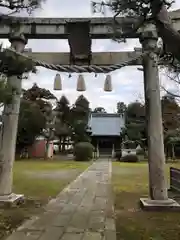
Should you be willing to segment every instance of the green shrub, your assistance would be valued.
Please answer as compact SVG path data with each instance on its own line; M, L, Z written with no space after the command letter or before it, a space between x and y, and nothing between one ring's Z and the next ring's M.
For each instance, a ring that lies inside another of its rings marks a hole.
M121 159L122 162L138 162L138 156L134 154L128 154L130 155L123 156Z
M91 160L93 156L93 152L94 148L92 144L88 142L80 142L76 144L74 148L74 152L75 160L78 161L87 161Z

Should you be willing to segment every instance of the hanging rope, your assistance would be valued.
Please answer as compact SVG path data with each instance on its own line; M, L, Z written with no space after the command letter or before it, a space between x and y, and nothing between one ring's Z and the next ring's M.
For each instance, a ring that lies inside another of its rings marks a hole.
M82 73L88 72L91 73L91 72L98 73L108 73L122 68L123 67L130 65L136 62L141 59L142 59L143 55L143 54L138 57L136 57L132 59L121 64L116 64L108 66L104 66L90 65L81 66L73 65L74 66L66 65L58 65L50 64L40 61L33 60L36 64L36 66L39 66L44 67L49 69L54 70L61 72L66 72L73 73L71 72ZM144 55L146 55L145 53Z
M48 69L57 71L61 72L78 73L86 73L84 72L92 73L90 72L99 73L108 73L122 68L123 67L130 65L140 60L149 53L142 53L140 56L132 58L131 60L126 61L121 64L116 64L108 66L87 65L83 66L71 65L59 65L49 64L45 62L31 58L24 54L17 52L13 49L10 48L5 50L6 51L10 51L16 54L25 58L33 61L36 66L40 66Z

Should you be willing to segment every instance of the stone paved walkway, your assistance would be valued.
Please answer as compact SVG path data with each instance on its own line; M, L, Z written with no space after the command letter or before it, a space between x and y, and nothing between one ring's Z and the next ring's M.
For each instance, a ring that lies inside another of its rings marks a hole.
M111 162L107 160L100 160L94 163L73 182L58 195L56 199L50 201L46 207L46 211L41 215L26 222L11 235L6 240L82 240L115 240L116 238L115 223L113 217L113 205L111 187Z

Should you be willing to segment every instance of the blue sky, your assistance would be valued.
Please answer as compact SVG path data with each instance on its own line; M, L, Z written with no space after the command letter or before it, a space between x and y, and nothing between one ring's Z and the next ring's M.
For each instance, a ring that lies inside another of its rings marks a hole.
M136 67L127 67L111 74L113 85L113 91L109 93L103 91L103 87L105 76L106 75L100 74L95 79L94 74L84 74L86 82L87 91L83 93L90 102L92 108L99 106L105 107L107 111L112 112L116 111L116 105L118 101L123 101L127 103L131 102L137 99L143 101L143 77L142 72L138 71ZM34 17L98 17L102 15L98 14L92 14L91 7L91 0L47 0L45 4L43 4L42 8L33 13ZM53 83L56 72L40 68L37 75L31 75L29 79L23 81L23 87L28 88L35 82L41 87L47 88L55 94L59 98L63 94L67 96L72 104L81 93L77 92L76 89L77 75L74 73L72 78L68 78L68 74L61 74L63 81L63 91L53 91ZM29 40L27 47L32 49L35 52L59 52L70 51L66 40ZM140 47L138 39L131 39L124 43L119 44L114 42L111 40L93 40L92 51L133 51L134 47ZM161 76L161 80L166 87L173 89L174 87L166 79L162 74ZM176 3L173 8L180 8L180 4L179 0L176 0ZM3 40L6 46L8 44L8 40ZM110 17L111 13L108 12L105 14Z

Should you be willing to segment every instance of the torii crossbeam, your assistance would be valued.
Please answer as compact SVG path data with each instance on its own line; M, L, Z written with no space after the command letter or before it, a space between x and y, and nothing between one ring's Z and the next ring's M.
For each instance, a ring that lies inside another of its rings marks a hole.
M67 39L68 35L66 28L66 23L71 21L76 22L82 21L83 22L90 21L90 33L92 39L111 39L114 31L112 26L112 18L72 18L18 18L14 17L11 21L13 25L13 23L19 22L24 25L24 33L28 39ZM122 28L122 32L129 32L132 30L133 24L137 22L137 19L128 17L128 18L120 17L116 19ZM11 31L11 27L9 24L9 20L5 20L0 22L0 38L8 38ZM180 11L173 11L168 13L172 20L174 28L178 31L180 31ZM124 37L128 38L138 38L140 33L132 33ZM146 31L151 31L155 29L151 25Z
M100 65L107 66L117 64L122 64L122 63L132 59L133 58L137 58L141 55L141 51L139 50L140 51L136 51L116 52L94 52L92 53L92 57L91 64L93 65L97 65L102 66ZM69 59L70 53L66 52L31 52L27 51L26 54L27 55L33 58L33 59L43 61L50 64L58 65L69 65ZM138 60L132 65L142 65L142 61Z

